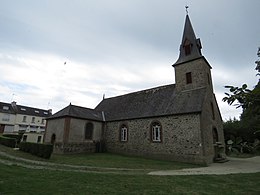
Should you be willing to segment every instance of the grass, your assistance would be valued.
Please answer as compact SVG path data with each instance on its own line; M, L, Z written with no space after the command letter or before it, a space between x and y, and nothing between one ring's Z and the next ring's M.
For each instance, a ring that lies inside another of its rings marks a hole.
M57 171L45 170L35 170L12 166L0 165L0 171L1 175L0 182L0 194L18 194L22 195L39 194L37 195L46 194L229 194L259 194L260 190L260 173L250 174L240 174L221 176L208 175L202 176L160 176L138 175L121 175L105 174L83 173Z
M8 165L0 164L0 194L13 194L26 195L35 194L39 195L44 194L122 194L198 194L260 194L260 173L248 174L219 175L175 176L156 176L148 175L143 172L140 174L120 174L122 173L113 174L106 172L93 173L89 172L75 172L70 169L61 171L53 170L41 170L25 168L14 165ZM69 164L74 165L83 165L105 167L142 168L149 169L175 169L198 166L194 165L165 161L161 161L132 157L108 154L94 154L90 155L83 154L79 155L53 155L48 162ZM0 146L0 150L11 155L28 159L47 162L46 160L3 146ZM16 162L8 157L3 158L0 156L1 159L5 159Z
M47 162L63 164L78 165L94 167L122 168L135 169L150 169L157 170L174 169L191 168L200 166L186 163L181 163L169 161L157 160L126 156L108 153L81 154L75 154L63 155L53 154L49 160L43 159L21 151L17 151L12 149L5 146L0 145L0 151L2 151L15 156L32 160Z

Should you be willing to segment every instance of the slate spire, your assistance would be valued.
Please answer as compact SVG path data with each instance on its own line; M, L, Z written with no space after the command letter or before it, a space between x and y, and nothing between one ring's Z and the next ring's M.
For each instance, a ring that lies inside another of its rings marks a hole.
M184 28L182 40L180 47L180 51L178 60L177 60L173 66L176 65L189 61L202 57L201 50L202 46L199 38L197 39L194 32L191 22L189 18L188 12L187 11Z

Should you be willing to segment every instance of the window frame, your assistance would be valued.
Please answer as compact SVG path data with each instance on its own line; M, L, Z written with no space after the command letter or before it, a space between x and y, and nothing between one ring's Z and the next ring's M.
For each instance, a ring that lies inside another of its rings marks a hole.
M120 129L119 138L120 142L127 142L128 140L128 126L126 124L122 124L121 126L120 124Z
M92 122L87 122L85 125L84 132L84 136L85 140L92 140L93 139L93 135L94 125Z
M186 84L191 84L192 82L192 72L187 72L186 75Z
M155 121L151 123L151 141L155 143L161 143L162 141L162 126L160 122L159 121Z

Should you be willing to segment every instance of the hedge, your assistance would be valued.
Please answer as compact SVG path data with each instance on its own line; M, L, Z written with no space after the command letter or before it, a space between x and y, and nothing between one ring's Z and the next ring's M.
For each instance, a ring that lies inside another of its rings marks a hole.
M16 144L16 140L17 139L8 137L2 136L0 136L0 144L10 147L15 148Z
M40 157L44 158L49 159L53 151L53 145L51 144L43 144L27 142L21 142L19 145L19 149L22 151L27 152Z
M22 136L22 134L5 134L2 136L10 138L15 138L17 143L19 144L21 140Z

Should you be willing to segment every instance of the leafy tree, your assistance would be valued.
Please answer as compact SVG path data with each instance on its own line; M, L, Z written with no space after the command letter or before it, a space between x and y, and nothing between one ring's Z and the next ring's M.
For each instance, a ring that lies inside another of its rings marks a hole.
M260 130L260 80L258 79L257 85L252 90L248 89L248 85L244 84L240 87L229 86L225 86L225 88L229 89L229 93L225 93L226 95L227 96L223 98L223 101L228 103L230 105L234 104L237 108L241 107L243 111L239 122L235 121L233 121L233 123L237 123L236 132L239 133L239 136L243 137L244 140L253 142L252 141L256 138L260 139L260 133L258 133ZM255 62L257 66L256 65L257 76L260 76L260 61L259 59ZM260 56L260 48L259 47L257 54L259 58ZM224 130L226 130L225 127Z

